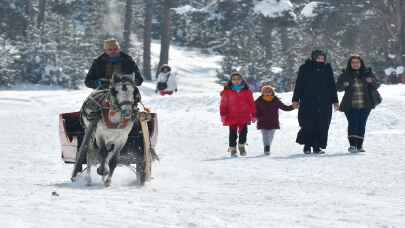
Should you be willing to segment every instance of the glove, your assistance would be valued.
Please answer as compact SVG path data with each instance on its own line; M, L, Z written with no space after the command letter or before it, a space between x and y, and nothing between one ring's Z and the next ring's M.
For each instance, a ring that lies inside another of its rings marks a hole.
M177 93L178 89L177 91L177 87L174 91Z
M255 123L257 120L256 116L254 114L251 118L252 123Z
M157 88L155 91L156 95L158 92Z
M95 82L96 86L96 89L106 89L108 86L108 81L104 79L97 79Z

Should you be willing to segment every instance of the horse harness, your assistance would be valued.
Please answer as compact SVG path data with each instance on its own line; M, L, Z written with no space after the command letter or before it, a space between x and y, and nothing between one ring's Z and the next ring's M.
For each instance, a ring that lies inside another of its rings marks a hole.
M122 105L131 104L126 102L120 104L116 104L116 102L112 101L115 98L109 94L108 90L98 91L98 92L102 92L104 96L90 96L89 99L98 107L98 111L101 115L102 120L109 129L122 129L128 127L129 124L136 119L137 108L132 107L132 113L123 113L120 108Z

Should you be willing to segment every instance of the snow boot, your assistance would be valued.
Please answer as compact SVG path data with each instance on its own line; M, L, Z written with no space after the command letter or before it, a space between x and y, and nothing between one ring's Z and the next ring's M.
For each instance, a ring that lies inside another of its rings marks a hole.
M314 147L313 149L313 153L316 154L325 154L325 150L324 152L320 147Z
M264 150L264 154L266 155L270 155L270 146L269 145L265 145Z
M246 156L247 152L246 151L245 144L239 144L238 147L238 151L239 149L240 156Z
M307 145L305 145L303 150L304 154L311 154L311 147Z
M348 139L350 146L354 146L355 147L356 146L355 139L356 138L350 137Z
M237 157L237 152L236 147L229 147L228 150L229 154L230 152L231 157Z
M363 143L364 139L357 139L357 144L358 152L366 152L363 148Z
M356 153L359 152L357 148L355 147L357 146L352 146L352 145L348 148L348 152L352 153Z

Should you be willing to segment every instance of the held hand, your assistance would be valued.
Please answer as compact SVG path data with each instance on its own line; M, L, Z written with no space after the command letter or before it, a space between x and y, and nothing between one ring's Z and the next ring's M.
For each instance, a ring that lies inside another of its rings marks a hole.
M292 102L292 105L294 109L298 109L299 107L299 102Z
M108 82L109 84L108 80L104 79L98 79L95 81L96 87L96 89L106 89L108 86Z
M257 119L254 115L251 119L252 123L254 123L258 120Z
M369 77L367 79L366 77L366 82L371 83L373 82L373 78Z
M334 110L335 112L340 110L339 104L338 103L334 103L333 106L334 106Z

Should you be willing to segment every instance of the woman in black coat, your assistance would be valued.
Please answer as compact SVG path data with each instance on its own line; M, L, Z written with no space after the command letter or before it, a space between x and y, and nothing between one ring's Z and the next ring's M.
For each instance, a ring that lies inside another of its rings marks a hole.
M332 103L337 111L338 107L338 100L336 87L332 68L330 64L326 62L326 53L320 50L312 51L311 59L307 60L304 64L300 66L292 100L294 108L299 108L298 117L299 124L301 128L297 136L296 142L304 146L304 154L311 154L311 147L313 148L313 152L318 154L325 153L322 149L325 149L327 145L328 133L330 123L332 114Z
M340 91L345 91L342 101L340 105L340 110L344 112L348 121L348 138L350 146L348 150L352 153L361 152L366 152L363 148L363 142L365 133L366 123L371 110L376 106L377 102L372 94L373 90L377 89L379 85L375 77L370 68L366 68L363 60L359 55L354 55L349 58L346 69L339 77L337 83L337 89Z

